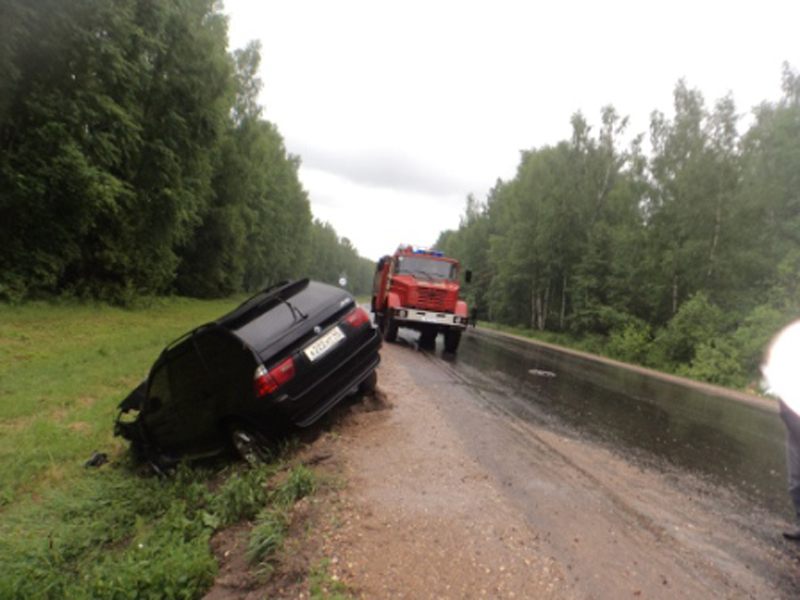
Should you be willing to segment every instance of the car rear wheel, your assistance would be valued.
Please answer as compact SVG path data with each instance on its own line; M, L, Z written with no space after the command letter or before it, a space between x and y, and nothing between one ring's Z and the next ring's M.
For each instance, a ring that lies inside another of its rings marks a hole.
M236 423L229 426L229 436L233 449L240 458L252 466L255 466L268 463L271 459L271 454L268 443L262 435L254 431L252 428L239 423Z
M374 394L377 386L377 381L378 377L376 371L373 371L367 378L363 380L359 386L359 392L363 395L367 395Z

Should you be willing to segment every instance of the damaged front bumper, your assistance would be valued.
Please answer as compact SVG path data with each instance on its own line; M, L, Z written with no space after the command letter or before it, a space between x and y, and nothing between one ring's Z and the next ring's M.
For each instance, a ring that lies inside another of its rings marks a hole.
M119 405L120 412L117 417L114 429L114 435L121 437L131 442L143 443L142 433L138 423L138 419L131 421L122 421L123 416L133 410L140 411L146 399L146 380L140 383Z

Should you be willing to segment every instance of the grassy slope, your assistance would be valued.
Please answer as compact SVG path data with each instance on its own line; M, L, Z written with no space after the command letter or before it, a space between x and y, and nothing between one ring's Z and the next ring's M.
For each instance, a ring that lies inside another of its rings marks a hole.
M0 527L0 598L126 597L198 597L212 584L217 567L207 544L213 532L240 519L260 516L251 540L253 558L265 561L286 522L269 514L285 515L288 504L314 490L313 474L299 467L277 488L267 485L277 465L249 471L236 465L207 470L182 468L174 479L136 476L126 462L125 445L111 435L117 404L143 376L165 344L195 326L219 316L234 306L234 301L206 302L177 299L158 301L146 309L124 310L101 306L32 305L21 307L0 306L0 437L2 500ZM94 448L109 453L112 464L90 470L82 466Z
M192 328L217 317L235 306L233 301L204 302L181 299L158 300L148 309L126 310L104 306L56 306L42 303L20 307L0 306L0 460L4 466L0 473L0 503L7 504L25 492L34 492L42 485L51 485L76 476L75 470L96 450L118 454L124 444L112 436L116 406L145 375L165 344Z

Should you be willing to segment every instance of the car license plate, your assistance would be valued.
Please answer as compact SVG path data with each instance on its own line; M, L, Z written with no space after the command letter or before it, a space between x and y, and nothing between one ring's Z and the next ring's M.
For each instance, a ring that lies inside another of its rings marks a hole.
M313 362L339 343L345 337L339 327L337 326L303 350L308 359Z

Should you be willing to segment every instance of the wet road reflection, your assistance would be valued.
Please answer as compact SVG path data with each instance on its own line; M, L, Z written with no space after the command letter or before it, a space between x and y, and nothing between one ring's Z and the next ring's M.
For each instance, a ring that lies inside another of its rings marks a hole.
M462 340L457 357L446 357L462 378L485 387L487 380L502 393L504 408L521 418L571 434L603 443L619 453L654 466L665 464L694 473L716 484L721 484L745 496L747 501L777 515L789 515L785 481L784 430L777 412L768 407L710 393L699 389L602 362L478 330L471 330Z

